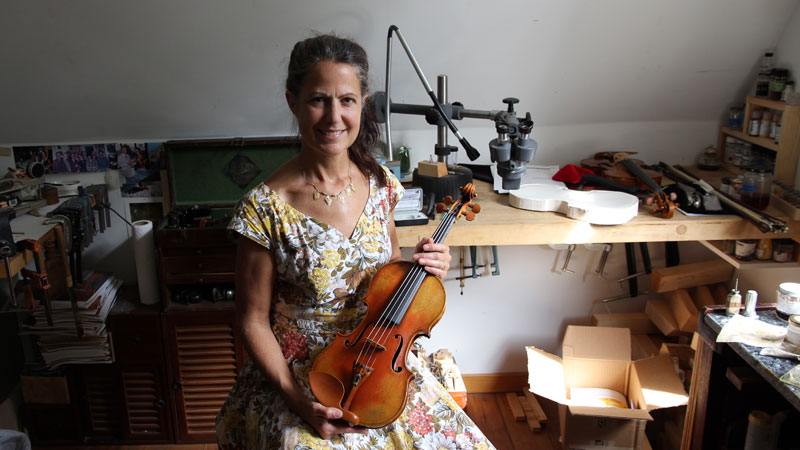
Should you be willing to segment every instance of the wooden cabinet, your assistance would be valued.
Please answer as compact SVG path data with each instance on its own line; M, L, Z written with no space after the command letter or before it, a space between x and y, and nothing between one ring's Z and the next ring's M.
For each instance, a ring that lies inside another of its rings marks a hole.
M234 312L232 306L212 311L199 311L183 310L171 311L163 315L163 325L167 356L172 405L176 434L176 443L211 442L216 441L215 419L232 386L244 362L245 352L234 330Z
M162 335L160 313L152 308L140 308L140 309L120 314L113 314L110 319L110 328L112 333L123 407L123 436L126 442L170 442L172 438L169 403L169 394L164 365L165 355Z
M216 443L215 420L245 360L245 352L234 330L235 313L232 304L221 304L198 308L178 308L165 312L160 311L160 305L140 305L137 300L120 298L110 316L108 325L112 336L115 359L114 364L73 366L66 371L68 398L63 404L25 404L25 418L33 442L38 445L107 443L120 444Z
M800 105L788 105L784 102L749 96L746 100L743 129L734 129L727 127L721 127L717 146L721 155L725 155L725 137L730 136L776 152L774 179L794 187L798 158L800 151ZM781 135L778 145L771 138L751 136L747 133L750 119L754 110L768 110L781 113Z

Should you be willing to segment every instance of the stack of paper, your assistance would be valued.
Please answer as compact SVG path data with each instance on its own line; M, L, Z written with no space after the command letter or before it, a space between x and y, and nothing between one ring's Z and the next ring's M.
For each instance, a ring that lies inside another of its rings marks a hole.
M39 305L32 314L33 322L21 326L20 334L35 336L44 363L51 369L67 364L109 363L113 361L111 350L110 336L106 327L107 319L122 284L121 280L106 272L93 272L84 277L84 281L74 288L78 309L78 317L83 336L78 336L75 314L69 300L50 300L53 324L49 325L43 306Z

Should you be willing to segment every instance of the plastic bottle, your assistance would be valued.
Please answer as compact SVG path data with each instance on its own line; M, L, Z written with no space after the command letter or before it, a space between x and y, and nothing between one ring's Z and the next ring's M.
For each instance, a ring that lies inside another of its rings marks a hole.
M773 113L767 110L762 113L762 119L760 123L758 135L761 137L769 137L769 132L772 122Z

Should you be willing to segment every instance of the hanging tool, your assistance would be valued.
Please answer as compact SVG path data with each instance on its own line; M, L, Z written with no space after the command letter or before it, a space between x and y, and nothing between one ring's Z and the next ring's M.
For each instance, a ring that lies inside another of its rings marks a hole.
M599 250L603 250L597 267L595 271L601 278L606 279L607 277L604 272L604 268L610 253L613 248L613 244L609 243L602 244L584 244L584 247L590 250L594 251Z
M628 281L630 290L633 298L638 294L638 285L637 278L641 276L652 272L652 268L648 245L646 242L640 242L639 245L644 267L644 271L636 272L636 263L635 248L633 243L626 243L626 260L628 264L628 275L619 279L618 282Z
M18 247L31 251L34 255L34 260L36 271L34 272L27 269L22 269L21 273L30 284L34 291L40 295L44 307L48 325L53 326L52 310L47 292L51 287L48 280L46 269L43 249L37 240L30 239L26 239L18 243Z
M693 175L678 164L673 166L660 162L659 167L666 176L674 180L693 183L699 186L708 193L714 195L720 199L720 201L733 209L742 217L754 224L758 229L765 233L772 232L788 232L788 227L785 221L779 219L744 205L729 197L725 194L717 190L707 182Z

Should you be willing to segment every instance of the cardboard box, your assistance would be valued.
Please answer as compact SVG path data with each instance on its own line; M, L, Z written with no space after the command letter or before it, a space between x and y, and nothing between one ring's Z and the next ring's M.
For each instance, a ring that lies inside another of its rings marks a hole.
M531 346L527 346L530 391L559 403L562 449L641 449L645 447L645 423L652 419L649 412L655 409L687 405L688 396L673 368L670 357L662 355L631 362L631 342L630 331L625 328L572 326L567 327L562 346L562 358ZM610 388L625 395L633 407L628 409L581 406L570 400L570 390L577 387Z

